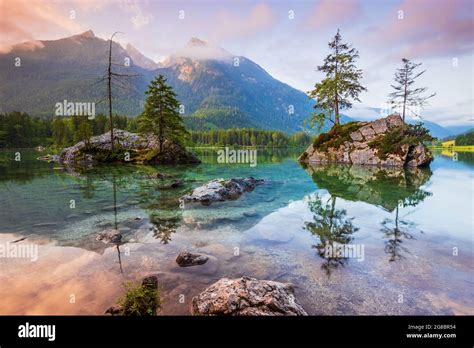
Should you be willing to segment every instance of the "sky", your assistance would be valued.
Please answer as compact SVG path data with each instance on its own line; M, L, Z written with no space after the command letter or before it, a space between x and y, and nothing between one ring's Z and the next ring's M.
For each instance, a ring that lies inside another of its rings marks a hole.
M324 76L316 70L329 52L327 44L339 28L345 41L353 45L360 52L358 67L363 70L362 84L369 90L360 95L361 103L354 103L352 110L344 110L345 114L361 119L373 119L387 114L387 96L391 91L395 69L400 66L401 58L407 58L422 64L421 69L428 70L417 80L417 86L425 86L437 94L419 114L421 118L447 126L474 124L474 96L473 92L474 68L474 0L292 0L277 0L261 2L257 0L184 1L142 0L0 0L0 51L6 52L13 44L33 40L51 40L81 33L90 29L99 37L106 39L115 31L123 32L117 37L122 46L130 43L151 59L158 61L182 48L193 36L223 48L233 54L251 59L279 80L305 92L309 91Z

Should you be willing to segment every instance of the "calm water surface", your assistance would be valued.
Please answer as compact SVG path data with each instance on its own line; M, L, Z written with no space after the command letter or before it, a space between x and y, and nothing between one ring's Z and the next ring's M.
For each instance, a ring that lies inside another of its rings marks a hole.
M474 155L460 153L456 161L439 153L429 168L413 170L381 169L339 165L302 167L295 160L300 151L259 151L257 167L241 164L218 164L215 150L200 151L201 165L181 167L116 165L101 167L82 173L65 171L54 165L35 160L39 153L20 149L22 161L14 162L14 151L0 151L0 244L38 245L38 260L34 262L26 258L0 258L0 314L101 314L122 295L124 281L137 281L150 274L158 275L163 303L162 314L188 314L191 298L220 278L247 276L293 283L297 297L308 312L317 315L375 314L474 314L473 187ZM190 204L180 208L178 198L212 179L245 176L268 179L268 183L234 201L214 203L210 206ZM210 260L203 266L180 268L175 262L176 254L185 249L210 255ZM107 228L118 228L124 236L124 243L117 248L95 241L95 234ZM328 251L349 246L358 253L347 254L328 253ZM185 184L175 190L169 186L177 180ZM153 179L155 173L166 173L166 179Z

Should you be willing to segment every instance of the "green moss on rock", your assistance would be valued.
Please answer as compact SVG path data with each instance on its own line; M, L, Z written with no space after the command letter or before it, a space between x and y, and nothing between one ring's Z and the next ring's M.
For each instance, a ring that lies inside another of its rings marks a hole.
M377 156L382 160L386 160L389 154L393 154L402 155L403 149L405 145L412 146L416 146L421 142L430 141L433 139L429 133L429 131L420 124L411 125L409 124L405 124L394 128L382 135L380 135L368 143L369 148L377 149Z
M345 124L333 126L329 132L320 134L314 141L313 144L316 149L320 151L326 151L330 148L338 148L347 141L352 141L350 134L355 131L364 126L364 123L358 122L350 122Z

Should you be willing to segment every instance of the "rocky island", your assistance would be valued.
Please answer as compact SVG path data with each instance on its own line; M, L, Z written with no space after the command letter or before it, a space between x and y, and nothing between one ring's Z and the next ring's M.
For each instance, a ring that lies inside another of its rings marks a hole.
M203 205L207 206L215 202L220 202L228 200L236 200L245 192L250 192L254 190L256 186L266 183L264 179L256 179L252 177L247 177L245 178L234 178L227 180L221 178L212 180L206 184L194 189L192 193L184 196L180 198L180 202L184 203L193 202L199 202Z
M321 133L298 159L302 163L324 164L333 163L401 167L417 167L429 164L433 157L431 153L423 143L423 141L432 139L427 130L418 125L405 124L399 114L395 114L370 122L351 122L341 125L336 125L327 133Z
M200 163L200 160L192 153L188 151L182 146L167 140L163 143L162 151L159 151L159 144L158 137L152 134L142 135L118 129L114 129L114 149L111 148L111 138L109 132L96 136L92 137L86 141L81 141L70 147L63 149L59 155L59 163L63 165L88 165L103 162L121 162L140 163L163 164L187 164Z

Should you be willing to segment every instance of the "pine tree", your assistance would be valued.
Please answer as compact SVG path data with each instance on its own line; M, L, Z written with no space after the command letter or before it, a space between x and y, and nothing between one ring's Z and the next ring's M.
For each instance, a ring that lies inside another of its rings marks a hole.
M93 130L91 125L88 119L87 118L83 118L79 123L77 131L77 138L84 142L86 149L89 149L90 145L90 140L93 134Z
M331 53L326 57L322 66L318 66L318 70L326 74L326 77L320 82L315 84L315 88L308 92L309 97L316 99L315 109L323 111L321 112L312 114L308 121L311 126L317 125L320 129L323 125L325 120L329 120L336 125L340 124L340 110L344 109L348 109L352 107L351 99L361 102L358 97L361 92L368 90L361 85L359 81L362 77L362 71L355 66L355 62L359 56L358 51L350 45L342 42L342 37L338 28L338 30L332 41L328 43ZM330 118L334 113L334 121Z
M396 71L394 79L397 85L390 85L395 91L389 94L389 102L392 106L392 108L402 108L402 119L405 121L406 110L409 106L420 107L420 108L427 104L427 100L437 94L434 93L428 96L422 96L427 91L428 87L416 88L411 88L417 78L427 71L425 70L415 74L415 69L423 63L415 63L410 61L409 59L403 58L402 60L403 66ZM408 111L412 111L416 115L413 109Z
M185 128L183 120L178 111L179 103L171 87L166 84L166 79L163 75L159 75L155 79L151 81L146 93L147 97L143 113L139 117L139 129L141 133L152 133L158 136L159 146L159 151L161 152L165 140L168 140L179 143L183 143L189 134Z

